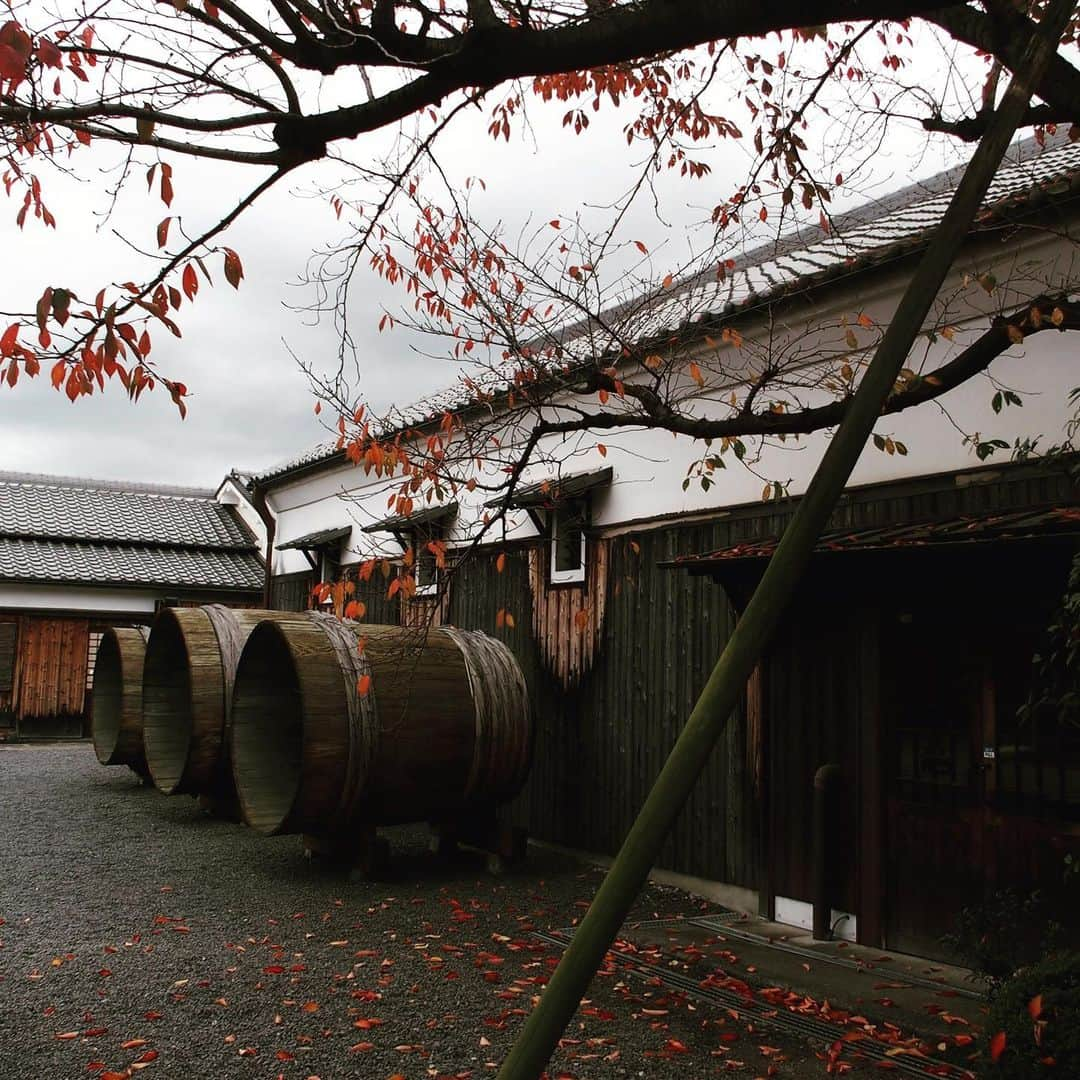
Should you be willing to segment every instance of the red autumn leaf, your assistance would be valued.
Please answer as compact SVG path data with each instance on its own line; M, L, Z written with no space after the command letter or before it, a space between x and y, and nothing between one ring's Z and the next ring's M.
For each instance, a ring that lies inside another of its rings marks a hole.
M121 1049L128 1050L135 1049L147 1045L147 1040L142 1038L136 1038L125 1041L121 1045Z
M234 289L238 289L240 281L244 275L241 261L237 253L232 248L225 248L224 272L227 281Z
M996 1064L1003 1054L1006 1048L1006 1033L1003 1031L999 1031L990 1039L990 1053L991 1061Z
M265 966L263 969L263 974L274 975L283 974L285 970L284 966L277 964Z
M173 188L171 179L172 175L172 166L166 163L162 163L161 168L160 191L160 197L166 206L170 206L173 198Z
M505 552L501 552L497 558L496 563L496 569L498 573L502 573L504 571L506 563L506 556Z
M635 241L635 245L643 255L648 254L648 249L644 243L640 241Z
M183 272L182 277L182 284L183 290L189 301L193 300L198 291L199 286L197 273L193 264L188 263Z
M157 240L159 248L165 248L167 241L169 228L172 218L170 216L163 219L157 226Z
M670 1037L665 1044L665 1049L673 1053L690 1053L689 1049L685 1044L678 1040Z
M302 1007L302 1011L309 1014L319 1011L320 1005L314 1001L307 1001Z
M662 287L667 288L671 286L673 281L673 275L669 272L664 278L662 282Z
M108 1029L105 1027L92 1027L83 1032L83 1038L94 1038L106 1034Z
M349 1049L354 1052L366 1052L374 1049L374 1044L370 1042L359 1042L352 1045Z
M606 457L607 453L607 449L605 445L599 442L596 447L601 457Z
M61 1033L53 1035L55 1040L62 1041L70 1041L78 1038L80 1033L76 1031L72 1031L70 1032Z
M147 1064L156 1060L159 1056L159 1052L152 1049L146 1051L136 1059L136 1064Z
M275 1054L276 1059L283 1062L287 1061L291 1061L295 1059L295 1055L285 1050L278 1050Z
M163 1014L154 1010L150 1010L144 1013L144 1018L150 1021L155 1021L163 1018Z
M359 680L357 686L358 692L361 697L366 697L370 691L371 685L371 676L368 674L364 674Z
M1043 1009L1042 996L1040 994L1030 1000L1027 1007L1032 1020L1037 1020L1042 1013Z

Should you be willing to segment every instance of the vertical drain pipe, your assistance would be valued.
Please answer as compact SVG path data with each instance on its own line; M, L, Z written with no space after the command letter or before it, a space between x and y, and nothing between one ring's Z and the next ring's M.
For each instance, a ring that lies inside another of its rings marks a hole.
M823 941L831 939L831 914L836 886L838 860L837 856L839 794L842 777L840 766L836 764L827 764L820 767L815 774L813 784L813 940Z

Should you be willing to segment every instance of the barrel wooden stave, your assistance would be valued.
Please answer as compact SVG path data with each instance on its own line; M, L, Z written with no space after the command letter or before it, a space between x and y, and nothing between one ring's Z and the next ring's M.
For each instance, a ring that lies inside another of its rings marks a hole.
M505 745L511 750L509 772L491 783L491 768L478 770L487 781L476 785L478 718L462 643L446 631L337 622L353 650L363 640L363 662L369 675L376 730L349 734L349 682L356 683L356 669L344 670L325 621L281 621L258 627L249 638L237 672L232 735L234 777L246 821L265 833L297 832L344 835L364 825L440 819L488 808L513 796L525 781L532 740L524 682L511 653L498 643L505 671L515 673L513 700L520 715L507 719L508 732L496 731L483 753L499 756ZM278 743L273 725L284 725L291 734ZM268 705L288 700L293 711ZM275 774L284 778L275 791ZM350 784L350 752L354 779Z
M143 743L142 686L147 630L141 627L110 627L103 633L95 660L92 688L92 738L96 756L103 765L126 765L141 775L148 775Z
M228 731L233 677L241 646L258 623L279 617L281 613L259 609L230 609L217 604L203 607L163 609L153 624L147 648L143 685L144 737L148 767L156 786L167 794L187 793L227 798L232 795L232 775L228 757Z

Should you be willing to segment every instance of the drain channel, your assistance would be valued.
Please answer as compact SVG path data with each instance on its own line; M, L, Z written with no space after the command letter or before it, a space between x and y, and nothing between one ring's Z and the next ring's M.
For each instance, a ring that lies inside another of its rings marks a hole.
M764 1027L768 1027L829 1047L841 1037L844 1031L826 1022L720 988L703 988L697 980L682 973L643 962L628 951L613 947L609 951L619 968L643 979L660 982L671 989L686 993L721 1009L734 1009L741 1015ZM915 1058L906 1054L890 1056L888 1046L869 1038L851 1045L851 1052L873 1062L887 1062L899 1071L920 1077L972 1077L972 1073L949 1063L928 1057ZM543 932L533 930L532 936L562 950L568 946L572 931Z
M725 915L718 918L710 916L684 920L689 924L752 944L768 946L802 958L831 964L853 970L866 970L866 965L850 959L810 948L776 940L733 926ZM933 990L947 989L952 993L975 1000L985 1000L985 995L970 988L952 985L915 974L888 969L880 969L883 974L887 973L890 980Z

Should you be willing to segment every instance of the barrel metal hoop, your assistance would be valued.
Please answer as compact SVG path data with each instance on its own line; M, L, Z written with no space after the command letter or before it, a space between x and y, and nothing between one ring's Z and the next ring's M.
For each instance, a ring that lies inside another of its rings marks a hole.
M374 762L377 746L379 726L374 690L369 686L368 693L361 695L359 691L359 681L367 675L370 685L371 667L369 661L358 649L358 640L353 624L343 622L330 612L313 612L309 615L322 629L337 655L344 683L347 704L349 749L347 757L346 773L338 806L338 812L345 817L352 810Z
M231 729L231 721L233 689L240 656L248 635L241 626L233 610L221 604L209 604L202 607L217 637L221 659L223 681L224 707L223 711L224 723L223 737L228 745L228 734Z
M464 793L466 800L477 795L516 794L526 769L529 746L527 737L508 754L507 734L519 729L510 718L528 708L527 690L519 666L504 645L481 632L443 626L438 630L453 640L463 657L476 714L474 753Z

